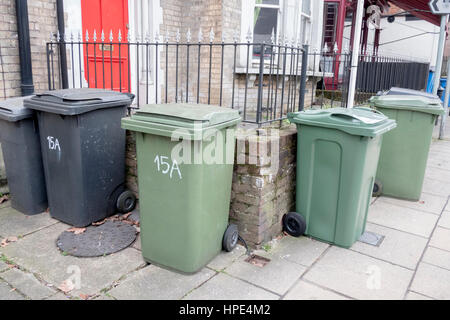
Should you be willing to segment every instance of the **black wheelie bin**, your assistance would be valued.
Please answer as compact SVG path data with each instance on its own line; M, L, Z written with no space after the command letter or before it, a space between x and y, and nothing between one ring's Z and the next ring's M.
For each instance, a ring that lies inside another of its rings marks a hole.
M83 89L68 89L49 91L25 100L24 105L28 108L36 110L38 118L42 155L47 186L50 214L54 218L77 227L83 227L107 217L117 212L125 213L131 211L135 204L135 198L132 192L125 189L125 157L126 141L125 130L121 128L121 119L125 116L134 96L113 91L98 89L81 88Z
M39 131L34 111L24 108L23 104L25 97L13 98L0 102L0 139L10 193L11 206L15 209L27 215L32 215L44 212L48 208L44 173L43 168L39 138Z

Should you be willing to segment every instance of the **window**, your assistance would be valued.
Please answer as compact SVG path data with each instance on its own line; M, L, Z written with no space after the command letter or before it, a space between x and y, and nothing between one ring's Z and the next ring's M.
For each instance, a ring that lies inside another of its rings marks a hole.
M336 42L336 30L337 26L338 8L338 3L325 2L324 15L323 38L323 43L322 47L328 46L328 48L332 48Z
M287 40L289 44L293 42L300 45L307 44L315 47L320 45L322 40L323 10L324 0L242 0L241 31L240 38L242 42L247 42L249 34L253 43L261 43L272 44L272 39L278 44ZM265 52L261 53L261 48L258 44L251 48L251 63L255 66L259 61L263 53L266 61L270 60L272 47L266 45ZM247 56L245 47L240 48L239 63L240 67L245 67Z
M255 0L254 14L253 29L253 41L256 43L272 43L272 37L277 37L279 28L278 26L280 11L280 5L279 0ZM253 51L253 58L259 58L261 54L261 50L260 46L254 46ZM271 47L265 47L264 58L266 59L270 59Z

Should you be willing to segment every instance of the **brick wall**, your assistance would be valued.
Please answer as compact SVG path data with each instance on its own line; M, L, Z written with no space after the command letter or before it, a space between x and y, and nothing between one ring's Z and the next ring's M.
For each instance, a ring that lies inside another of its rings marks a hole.
M295 126L291 125L273 133L268 137L263 135L271 130L264 130L262 137L253 132L237 135L237 163L233 174L232 195L230 210L230 221L238 225L240 234L250 247L259 248L264 243L274 238L282 232L281 222L283 215L295 209L295 203L296 131ZM247 160L239 162L239 158Z
M56 11L56 0L34 0L28 2L28 14L30 33L30 39L34 86L36 92L42 91L48 89L47 80L47 59L45 43L50 39L50 32L54 32L57 30ZM3 66L0 66L0 72L5 72L0 80L0 96L4 98L4 93L6 89L6 98L20 96L20 68L15 1L7 0L0 0L0 35L1 57Z

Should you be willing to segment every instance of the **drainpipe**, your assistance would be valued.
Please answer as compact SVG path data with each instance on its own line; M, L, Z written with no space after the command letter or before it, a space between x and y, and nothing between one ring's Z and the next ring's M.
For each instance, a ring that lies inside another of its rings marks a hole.
M21 92L22 96L25 96L33 94L34 90L32 71L32 64L30 42L29 25L27 5L27 0L16 0L16 6L17 28L18 35L19 53L20 63L21 85Z
M61 70L61 84L64 89L68 88L67 60L66 52L65 35L64 12L63 0L56 0L57 17L58 29L60 36L60 46L59 50Z

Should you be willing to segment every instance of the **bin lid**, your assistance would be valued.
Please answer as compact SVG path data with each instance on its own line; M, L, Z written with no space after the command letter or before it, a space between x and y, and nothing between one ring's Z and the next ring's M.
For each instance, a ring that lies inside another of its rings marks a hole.
M427 96L407 95L383 95L379 96L374 96L369 99L371 106L392 109L405 110L440 115L444 113L444 110L440 99L425 97Z
M396 122L388 118L380 112L373 109L362 107L348 109L344 108L334 108L318 110L309 110L293 113L289 113L288 117L290 121L295 123L313 126L336 129L353 135L374 137L384 133L396 127Z
M150 123L156 123L174 126L174 127L193 128L195 124L201 128L212 126L231 121L240 119L239 111L230 108L201 104L177 103L172 104L158 104L146 105L140 108L136 113L131 116L131 119L143 121Z
M25 106L31 109L64 115L76 115L100 109L114 107L126 106L130 105L135 95L108 90L88 88L79 88L77 89L67 89L48 91L43 93L37 94L30 99L25 100Z
M391 89L387 91L381 92L377 95L411 95L427 97L427 98L440 100L439 96L434 94L422 91L404 88L396 87L392 87Z
M0 119L12 122L15 122L24 119L29 118L33 116L34 111L30 109L24 107L24 100L32 96L28 96L24 97L11 98L0 102Z

